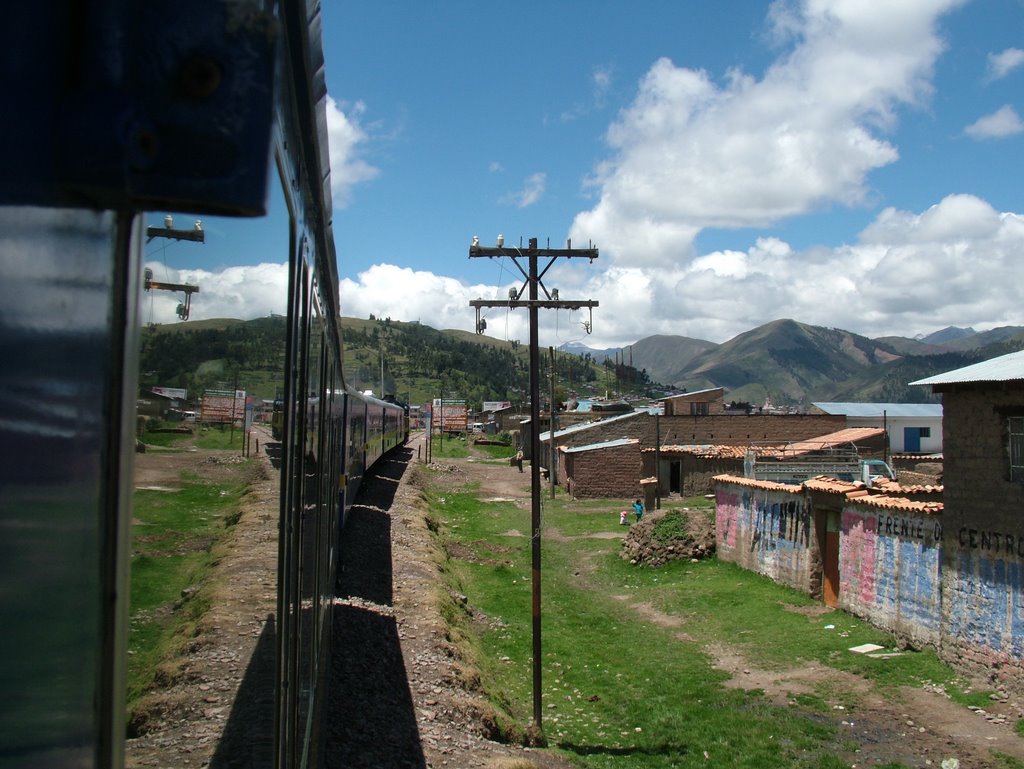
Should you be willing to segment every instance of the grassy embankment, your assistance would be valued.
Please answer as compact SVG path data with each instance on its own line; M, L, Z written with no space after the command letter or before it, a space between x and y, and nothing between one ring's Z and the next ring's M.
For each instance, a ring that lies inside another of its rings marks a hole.
M881 692L895 695L897 685L942 684L963 703L984 704L987 693L962 694L951 670L927 650L879 660L847 651L864 642L894 648L892 637L841 611L793 611L819 605L809 597L717 559L673 562L658 569L633 566L619 557L619 540L595 537L618 529L617 510L628 501L574 502L561 496L544 502L542 576L544 733L550 743L584 767L811 767L833 769L850 765L837 756L857 746L835 726L834 709L840 706L855 718L859 698L830 676L821 676L813 693L791 695L786 706L775 705L763 692L724 687L728 675L715 667L705 649L719 644L733 650L761 670L786 670L813 662L870 679ZM453 605L448 617L466 641L495 703L523 728L532 718L531 584L530 513L510 503L481 503L472 489L438 488L425 493L443 546L457 543L461 558L447 561L448 577L478 614L473 620ZM693 507L711 504L702 498L688 501ZM648 620L655 613L663 622Z
M130 586L130 624L128 644L128 710L130 719L140 698L159 678L174 675L163 665L194 636L198 621L210 605L202 583L214 560L216 546L237 520L241 497L245 490L244 463L240 463L223 479L215 482L187 473L172 490L136 490L134 500ZM212 429L201 432L193 444L200 448L241 450L242 431ZM147 433L145 440L148 445L170 449L192 441L190 436L160 433Z

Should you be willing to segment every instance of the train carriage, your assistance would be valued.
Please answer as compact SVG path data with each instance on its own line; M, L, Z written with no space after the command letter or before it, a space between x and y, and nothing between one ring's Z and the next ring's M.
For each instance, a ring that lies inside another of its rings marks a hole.
M18 119L0 122L0 351L0 503L3 639L0 643L0 762L9 767L120 767L124 762L127 591L144 210L239 216L263 215L269 177L276 176L287 206L289 283L285 390L272 424L282 444L278 582L275 765L282 768L320 765L320 720L326 664L331 654L330 615L341 527L368 467L409 435L402 407L362 395L347 386L343 376L337 268L332 234L319 2L296 0L273 3L206 0L140 4L123 0L56 0L46 4L18 3L7 9L3 49L17 54L18 66L1 73L9 102L18 105Z

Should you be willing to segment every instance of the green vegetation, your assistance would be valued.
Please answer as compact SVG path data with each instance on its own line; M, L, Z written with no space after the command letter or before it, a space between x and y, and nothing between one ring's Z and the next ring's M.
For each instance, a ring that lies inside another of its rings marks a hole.
M517 449L505 435L506 444L502 445L497 444L493 445L482 444L474 446L476 451L485 455L492 459L506 459L515 455Z
M161 427L181 427L181 423L168 424L170 423L152 422L148 424L142 440L146 445L170 449L183 448L188 444L204 449L241 451L244 446L244 432L237 427L233 429L228 425L206 426L195 423L190 424L191 432L159 432Z
M436 435L431 437L430 455L434 460L445 458L464 458L469 456L469 450L465 436L447 435L443 437Z
M129 714L149 686L159 677L173 675L160 664L195 633L196 624L208 606L208 599L202 588L202 582L214 558L213 550L217 542L236 521L244 482L237 480L217 483L195 478L185 478L177 490L139 490L135 492L131 576L128 681Z
M382 374L385 393L407 403L422 403L439 396L465 398L473 410L481 410L483 401L506 400L519 404L525 403L529 376L527 347L519 343L457 331L440 331L420 324L371 319L342 318L346 383L359 390L371 389L380 395ZM198 398L205 389L243 389L259 398L272 399L283 389L286 319L279 316L248 321L214 320L150 327L143 330L140 367L142 386L186 387L191 398ZM606 361L600 365L588 356L559 354L556 361L556 399L565 400L570 392L601 393L627 388L640 392L650 386L645 373L623 364ZM541 356L540 376L547 385L550 365L547 354Z
M726 644L752 666L776 672L814 664L868 678L884 693L894 694L897 685L942 685L956 692L956 676L930 652L909 652L885 660L849 653L850 646L871 642L892 648L894 639L848 614L825 609L804 595L717 559L673 562L659 569L632 566L619 557L619 541L608 537L626 500L579 503L563 496L543 502L543 714L545 734L550 744L584 767L815 767L831 769L850 765L839 756L855 747L832 723L833 708L842 706L855 717L859 697L828 675L818 676L813 693L790 693L783 704L763 693L722 686L727 677L707 652ZM426 496L441 545L450 553L446 571L455 591L468 595L473 617L454 606L449 613L453 637L472 639L465 643L496 706L509 717L511 734L521 733L532 716L530 512L510 503L480 502L473 488L439 488L427 486ZM681 528L681 516L669 516L659 537ZM702 497L685 503L690 507L708 507Z

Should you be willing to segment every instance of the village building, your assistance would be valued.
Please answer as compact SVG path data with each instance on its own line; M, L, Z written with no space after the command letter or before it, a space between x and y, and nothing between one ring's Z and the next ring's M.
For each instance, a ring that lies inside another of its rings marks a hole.
M942 626L940 651L944 657L967 659L982 667L1024 680L1024 520L1020 514L1024 507L1024 350L911 383L929 387L943 398L944 507L942 569Z
M1019 687L1024 685L1024 529L1019 512L1024 508L1024 351L910 383L929 387L943 397L944 484L939 486L881 481L870 485L816 477L795 486L728 475L715 477L717 555L819 598L825 603L851 612L898 636L913 647L930 646L947 662Z
M683 496L695 496L714 492L714 477L723 474L746 476L753 474L746 467L751 461L767 464L782 462L806 463L809 468L825 466L828 470L841 465L855 466L858 460L880 457L885 453L885 431L880 428L849 428L797 441L758 443L743 445L668 445L642 449L643 477L656 476L659 480L658 492L661 497L676 494ZM786 419L783 415L773 419ZM819 473L809 471L808 476Z
M610 498L635 497L642 494L640 445L638 439L623 438L576 447L560 447L558 451L562 458L561 464L564 484L568 493L577 498Z
M724 402L724 388L710 388L703 390L666 397L662 400L664 416L679 416L683 415L698 416L706 416L713 413L722 414L727 412Z
M813 407L824 413L845 416L849 427L882 427L887 431L889 451L893 454L920 455L940 455L943 450L942 430L943 410L942 404L814 402Z

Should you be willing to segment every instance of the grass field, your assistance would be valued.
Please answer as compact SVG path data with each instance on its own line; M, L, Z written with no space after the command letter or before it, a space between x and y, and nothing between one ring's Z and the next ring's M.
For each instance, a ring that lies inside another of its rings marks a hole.
M965 702L984 701L986 693L962 694L952 671L929 650L883 660L848 653L849 647L867 642L893 647L893 638L844 612L826 610L809 597L717 559L676 561L657 569L633 566L619 557L619 540L606 536L617 527L617 510L626 500L581 504L561 496L544 502L542 547L543 709L544 732L550 744L584 767L801 767L827 769L850 766L836 755L852 748L831 717L834 706L855 708L857 699L824 676L815 692L792 695L782 707L760 692L722 686L728 675L714 666L705 649L724 642L763 669L785 669L812 663L866 677L885 695L899 685L942 685ZM494 702L523 728L532 719L531 585L530 514L511 503L481 503L472 487L456 489L438 487L426 493L442 546L453 555L447 562L449 580L475 609L473 617L454 611L449 619L462 630ZM672 620L660 623L643 619L655 614ZM694 499L689 506L708 506L706 499Z
M161 663L175 647L186 643L195 632L196 624L209 603L201 584L212 562L215 546L236 520L244 484L241 480L218 482L187 477L177 490L137 490L134 496L128 653L128 710L130 715L137 700L162 672Z

